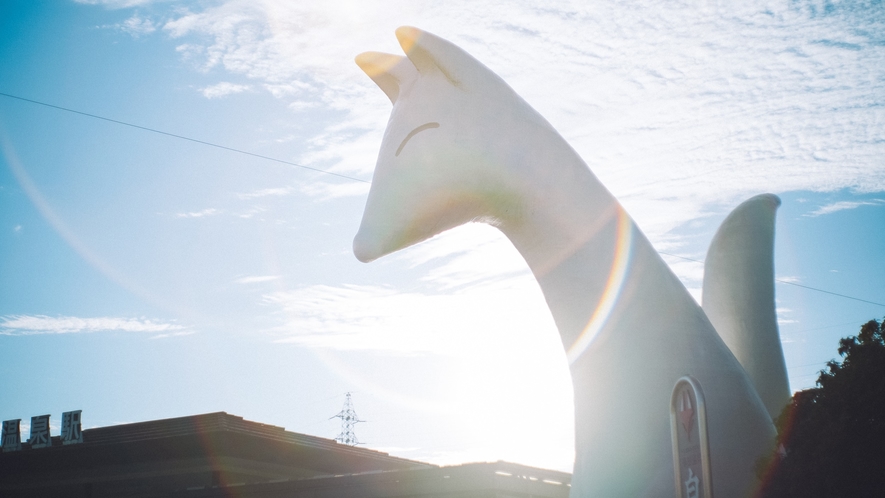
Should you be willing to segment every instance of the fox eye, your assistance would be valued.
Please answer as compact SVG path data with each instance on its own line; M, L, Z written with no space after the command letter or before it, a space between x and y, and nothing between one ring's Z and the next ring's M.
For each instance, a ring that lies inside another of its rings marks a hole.
M421 132L428 129L437 128L440 126L438 122L430 122L419 126L414 129L405 137L396 151L395 156L399 155L407 143L412 137Z

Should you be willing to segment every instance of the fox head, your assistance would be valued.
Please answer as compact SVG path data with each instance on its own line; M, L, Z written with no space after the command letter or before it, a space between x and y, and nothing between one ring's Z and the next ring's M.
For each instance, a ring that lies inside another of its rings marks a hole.
M525 146L517 129L526 124L550 126L500 78L478 61L457 46L432 34L410 27L401 27L395 32L406 57L368 51L355 57L356 63L388 95L393 107L382 142L362 222L353 244L354 253L359 260L367 262L431 237L443 231L470 221L483 221L498 225L520 212L518 176L506 170L514 157L521 154Z

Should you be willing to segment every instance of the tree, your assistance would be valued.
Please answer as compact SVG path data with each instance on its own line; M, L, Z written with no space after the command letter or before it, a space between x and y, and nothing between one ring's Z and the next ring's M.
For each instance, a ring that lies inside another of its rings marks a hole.
M872 319L862 326L858 335L841 339L838 350L843 362L830 361L817 380L817 387L797 392L776 421L778 433L773 454L759 462L757 472L763 482L759 497L885 497L885 339L885 324Z

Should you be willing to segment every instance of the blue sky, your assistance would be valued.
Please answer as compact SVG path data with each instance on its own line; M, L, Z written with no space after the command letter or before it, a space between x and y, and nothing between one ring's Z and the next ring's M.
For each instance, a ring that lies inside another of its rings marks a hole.
M4 420L51 413L56 431L63 411L81 409L87 427L221 410L306 433L334 438L344 393L352 390L357 411L367 421L356 433L371 448L438 463L501 459L569 471L572 457L570 388L564 354L540 292L517 252L493 228L469 225L368 265L357 262L350 250L369 184L0 96L0 346ZM885 11L867 2L757 1L730 6L709 2L574 3L496 2L158 2L156 1L2 2L0 10L0 92L234 148L369 181L391 104L351 60L366 49L400 53L392 30L412 24L454 41L501 75L566 137L662 252L701 261L718 224L740 201L765 191L780 195L775 270L781 280L885 304L885 110ZM792 389L810 388L823 364L836 355L837 342L868 319L885 317L885 308L779 282L775 290ZM702 264L664 256L689 289L700 299Z

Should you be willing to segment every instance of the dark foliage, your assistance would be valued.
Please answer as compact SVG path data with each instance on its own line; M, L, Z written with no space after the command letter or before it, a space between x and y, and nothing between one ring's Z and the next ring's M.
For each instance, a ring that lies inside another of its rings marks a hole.
M758 472L763 484L759 497L885 497L885 340L885 324L872 320L862 326L859 335L841 339L838 351L843 358L842 362L830 361L820 375L815 388L797 392L776 421L778 435L773 456L759 462Z

